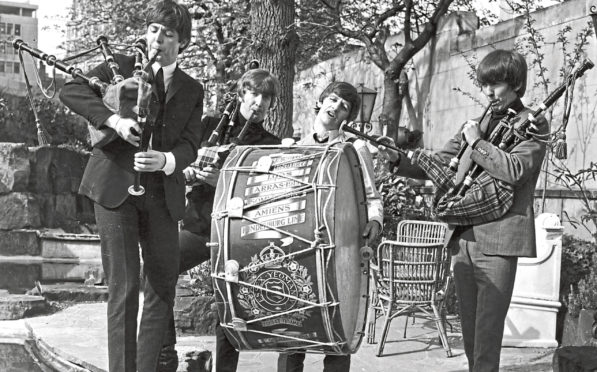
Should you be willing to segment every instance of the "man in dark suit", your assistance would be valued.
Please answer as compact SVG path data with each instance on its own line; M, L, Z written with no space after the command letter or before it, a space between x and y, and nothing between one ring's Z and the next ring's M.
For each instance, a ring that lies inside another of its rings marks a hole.
M262 125L269 109L273 107L280 90L278 79L268 71L261 69L250 69L237 82L236 110L230 119L236 124L231 127L227 125L225 130L221 132L218 143L225 146L234 141L241 145L275 145L281 142L279 138L265 130ZM188 203L181 230L179 234L181 258L179 272L184 272L205 261L210 259L210 249L205 244L210 241L211 217L216 184L221 170L216 164L200 168L190 167L184 170L186 181L195 184L187 195ZM216 326L216 372L236 372L239 355L226 337L218 322ZM172 372L176 371L178 361L174 347L176 341L173 316L171 313L170 329L164 340L164 347L160 356L160 372ZM221 119L217 117L205 116L200 135L203 146ZM237 136L250 118L249 126L241 139Z
M111 128L118 136L110 143L94 147L78 191L94 201L95 215L101 240L102 261L109 287L108 312L108 347L110 372L155 371L174 300L179 263L178 222L183 217L185 204L185 185L183 171L195 158L198 147L203 103L203 87L176 66L177 55L188 46L191 36L191 17L186 7L169 0L152 3L146 14L148 57L158 54L151 68L153 91L148 122L143 131L150 147L145 151L139 151L141 128L135 119L122 117L112 112L104 103L101 96L79 78L67 83L61 92L60 98L65 105L85 118L97 129ZM140 274L139 243L142 250L145 280L143 290L144 300L142 316L137 337L137 320L139 304ZM134 61L132 57L115 55L123 77L131 77ZM106 62L91 70L87 76L110 82L111 72ZM135 172L141 172L140 183L146 191L143 195L133 196L126 191L135 182Z
M527 65L523 56L514 51L494 50L481 61L477 69L477 79L490 105L491 113L480 120L468 120L458 133L444 145L443 149L435 153L440 162L448 164L466 142L467 147L461 158L456 177L456 184L461 183L470 165L476 163L495 179L500 180L512 186L514 191L513 205L504 215L492 221L466 226L450 226L446 238L453 255L453 267L460 312L465 351L469 365L469 371L482 372L498 372L504 325L512 294L517 266L518 257L536 257L533 202L535 188L546 149L545 142L531 138L521 139L508 153L486 140L510 107L518 113L511 122L515 127L525 120L531 111L523 105L520 99L525 94L527 78ZM387 155L396 174L408 177L422 179L427 178L425 173L406 158L401 159L397 152L380 147L381 153ZM538 134L548 133L548 126L544 118L539 117L536 124Z

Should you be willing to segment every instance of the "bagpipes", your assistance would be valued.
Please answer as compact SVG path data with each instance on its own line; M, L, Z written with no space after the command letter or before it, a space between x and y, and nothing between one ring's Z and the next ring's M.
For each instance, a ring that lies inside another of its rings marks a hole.
M58 59L53 55L48 54L38 49L31 47L21 39L14 39L13 44L14 48L18 50L22 63L22 50L28 53L33 57L38 58L47 65L69 74L74 78L80 78L99 94L107 108L124 118L135 118L142 130L141 136L140 151L146 151L151 133L152 122L148 121L150 128L146 129L151 93L151 85L148 80L148 74L144 71L146 66L151 66L156 60L157 52L146 64L142 63L147 60L146 52L147 46L145 39L141 38L136 41L133 46L135 50L135 61L133 77L126 80L120 73L120 69L109 46L106 36L101 36L96 40L98 47L91 50L100 49L112 76L110 83L104 82L97 77L88 77L78 68ZM102 147L119 137L112 128L104 127L98 129L88 123L90 140L93 147ZM134 185L129 188L129 194L140 195L144 193L144 189L140 184L140 173L137 171ZM38 128L38 134L40 144L44 144L41 125L37 119L36 111L34 111ZM23 72L29 89L28 79L23 67Z
M236 137L229 138L240 114L240 103L237 94L227 94L225 100L227 103L220 119L207 141L198 151L197 158L190 166L196 170L200 170L209 166L220 168L234 147L242 143L245 136L254 116L254 112L250 111L250 116ZM247 69L254 69L259 68L259 62L255 60L251 60ZM234 89L235 83L231 89Z
M227 135L223 136L227 139L221 142L219 140L224 129L227 128L228 134L235 125L235 117L240 114L238 108L239 103L236 101L232 101L227 106L217 126L212 132L205 146L199 147L196 160L189 166L197 171L209 166L221 168L226 158L237 145L242 144L242 141L252 121L254 114L251 110L250 117L246 122L239 133L235 138L230 139L230 143L228 143ZM191 182L190 185L196 184L196 182Z
M147 80L147 74L143 72L142 62L145 57L146 49L146 40L138 39L134 45L136 56L135 70L136 84L132 80L126 79L120 74L118 65L115 61L106 37L101 35L96 41L98 46L86 52L87 53L96 49L100 49L113 75L111 83L103 82L97 77L87 77L80 68L68 64L52 55L30 46L21 39L17 38L12 43L14 48L19 52L19 56L23 65L22 52L26 52L32 57L39 59L48 66L55 68L70 75L74 78L80 78L103 97L105 103L108 108L123 117L136 117L139 107L147 108L151 90L139 89L140 84L138 82ZM101 147L117 138L117 134L110 128L97 129L89 124L89 133L92 147ZM32 106L38 128L38 135L40 144L45 144L49 142L43 138L48 136L42 134L43 130L38 120L36 111ZM28 90L30 93L30 84L24 68L22 68Z
M503 181L494 178L478 164L473 163L462 182L457 185L455 179L458 166L467 146L464 141L457 156L447 165L427 150L417 149L409 151L390 145L379 139L371 137L344 124L342 129L380 145L390 148L398 152L401 156L405 156L414 164L420 167L436 187L432 205L435 216L441 221L454 225L476 225L496 220L508 212L514 202L514 190L513 186ZM541 140L536 127L537 117L550 107L565 92L567 87L594 65L590 60L585 60L578 69L569 76L566 81L548 96L534 112L528 114L527 118L519 125L515 126L512 119L519 114L512 110L502 119L490 135L488 142L504 151L509 152L521 142L527 140ZM483 113L483 118L488 111L489 107Z

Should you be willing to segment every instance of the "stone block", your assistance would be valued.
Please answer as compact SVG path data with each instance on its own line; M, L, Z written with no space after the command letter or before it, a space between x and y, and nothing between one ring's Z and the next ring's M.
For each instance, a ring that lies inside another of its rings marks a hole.
M40 296L22 295L9 295L0 297L0 320L12 320L21 319L25 317L36 315L46 311L50 308L49 305L44 298Z
M177 333L189 335L215 335L215 326L218 321L217 311L212 309L212 305L215 301L214 296L184 296L175 298L174 315Z
M44 193L36 195L40 206L41 226L53 228L61 228L67 231L78 232L78 227L79 221L77 217L77 195L70 193L64 193L59 195Z
M85 196L76 194L76 216L77 220L84 224L95 224L95 219L93 203L90 199Z
M78 189L88 158L88 154L71 149L49 146L30 148L31 155L32 170L30 186L30 190L37 193L53 193L57 194L66 193L76 193Z
M28 148L24 144L8 143L0 143L0 194L3 194L11 192L21 192L26 191L29 181L29 177L31 172L30 165Z
M41 280L41 263L26 263L4 262L0 262L0 283L2 284L2 288L8 290L12 293L22 294L23 293L34 286L35 282Z
M76 220L77 214L76 197L74 193L63 193L55 195L55 213L63 218L67 220Z
M39 238L36 230L13 230L11 231L0 231L0 256L38 256L41 251Z
M52 228L63 228L70 231L70 227L78 224L77 217L77 204L76 195L72 193L54 194L43 193L37 195L40 205L41 221L41 226Z
M33 195L26 193L20 193L15 192L8 194L0 195L0 230L7 230L40 227L41 220L40 211L40 206L37 199Z

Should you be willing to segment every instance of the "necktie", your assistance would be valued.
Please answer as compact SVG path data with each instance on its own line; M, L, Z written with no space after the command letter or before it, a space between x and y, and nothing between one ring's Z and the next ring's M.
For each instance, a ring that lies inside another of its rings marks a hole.
M164 102L165 98L165 88L164 81L163 70L161 67L156 74L155 83L157 92L160 102Z

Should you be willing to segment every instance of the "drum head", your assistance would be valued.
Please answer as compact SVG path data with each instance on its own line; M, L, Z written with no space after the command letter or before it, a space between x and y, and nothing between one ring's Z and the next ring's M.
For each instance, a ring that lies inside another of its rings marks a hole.
M217 186L212 219L212 269L215 276L214 287L219 308L220 320L228 337L235 347L241 350L255 349L285 351L300 349L330 353L347 354L357 350L365 326L367 285L367 266L361 261L360 250L364 243L361 235L367 221L365 193L357 154L351 144L339 144L329 148L317 147L246 146L233 149L224 166Z

